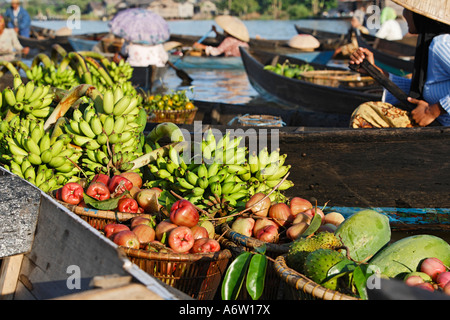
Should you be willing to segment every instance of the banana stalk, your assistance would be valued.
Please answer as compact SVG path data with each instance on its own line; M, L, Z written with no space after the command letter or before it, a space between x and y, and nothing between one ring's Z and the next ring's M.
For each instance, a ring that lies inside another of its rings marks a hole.
M163 156L168 156L169 152L169 150L171 147L175 149L178 153L188 147L188 143L184 141L179 141L181 142L175 142L164 146L154 150L130 162L134 165L133 166L130 170L134 170L142 167L149 164L154 161L156 161L159 155Z
M108 73L94 58L87 56L86 55L85 59L88 64L95 68L104 79L106 81L107 85L112 86L114 85L114 83Z
M77 65L80 68L77 68L79 77L82 79L83 83L92 85L92 76L86 64L86 62L82 56L76 52L69 52L68 56L71 60L75 61Z
M31 67L32 68L38 65L42 62L43 64L46 68L50 68L53 64L52 60L45 54L43 53L39 53L41 54L36 55L32 62Z
M146 139L147 139L153 142L157 142L159 140L164 137L170 137L172 142L183 141L184 141L184 137L180 129L176 124L170 122L166 122L164 123L159 124L147 135Z
M4 75L6 73L6 69L14 75L12 76L19 75L19 73L18 71L11 62L5 61L0 61L0 66L2 66L2 68L0 72L0 77Z
M57 62L58 56L61 56L63 58L67 56L67 52L62 46L58 44L54 44L52 47L51 54L51 60L55 63Z

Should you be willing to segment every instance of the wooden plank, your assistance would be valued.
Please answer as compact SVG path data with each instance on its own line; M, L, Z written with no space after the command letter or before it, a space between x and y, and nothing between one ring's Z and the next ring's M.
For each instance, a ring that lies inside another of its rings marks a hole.
M16 288L19 276L19 274L23 259L23 255L22 254L16 255L9 257L4 258L1 265L0 274L0 300L10 300L13 298Z

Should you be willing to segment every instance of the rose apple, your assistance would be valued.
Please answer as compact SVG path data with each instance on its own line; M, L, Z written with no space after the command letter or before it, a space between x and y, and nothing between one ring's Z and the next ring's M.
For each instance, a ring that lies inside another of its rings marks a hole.
M195 241L196 239L205 238L209 238L209 235L207 229L197 224L197 225L191 228L191 229L193 233Z
M436 281L436 279L439 273L447 271L446 270L446 268L442 261L436 258L432 257L431 258L427 258L422 262L420 267L420 271L425 273L429 275L432 279L434 281Z
M141 191L141 189L137 187L133 186L130 190L128 196L131 198L136 199L137 194Z
M257 234L256 238L262 241L268 242L270 243L274 243L278 242L278 238L279 236L277 227L272 225L267 225L260 229Z
M263 193L256 193L246 202L245 207L246 208L252 207L251 208L252 213L258 216L265 217L268 215L269 210L271 206L271 201L269 197L267 197L264 201L260 201L266 197L267 196Z
M171 223L169 219L165 220L164 220L157 224L155 228L155 235L157 240L161 241L165 233L168 234L174 229L178 226L172 223Z
M120 176L124 177L130 181L132 182L133 186L138 187L136 188L141 188L143 184L143 181L140 174L136 172L128 171L120 174Z
M330 223L336 226L339 226L345 219L345 217L341 214L337 212L329 212L331 213L327 213L324 217L324 224Z
M283 226L287 226L291 225L293 220L294 220L294 216L293 216L290 208L287 204L283 203L277 203L273 205L272 205L269 211L269 217L271 217L278 225Z
M236 232L240 234L244 235L251 238L252 234L253 228L255 224L255 220L253 218L239 217L232 223L231 229Z
M118 202L118 206L117 208L119 212L133 213L137 213L139 205L138 205L137 201L131 198L125 198L127 197L120 199Z
M312 217L316 216L315 215L315 214L319 214L321 216L322 224L324 223L324 215L323 211L319 208L317 208L315 207L308 210L304 212Z
M137 236L141 245L148 243L155 240L155 231L151 226L144 224L139 224L131 229Z
M70 204L77 205L80 203L83 198L84 191L82 186L79 184L75 182L71 182L64 185L61 190L61 197L62 201L63 201Z
M208 236L210 239L214 239L215 233L215 228L211 221L207 220L203 220L199 221L198 225L204 227L208 232Z
M171 229L168 239L168 243L170 248L176 252L180 253L184 253L189 251L192 247L194 243L194 239L193 234L190 228L186 226L179 226L172 230Z
M444 288L449 282L450 284L450 272L448 271L444 272L439 273L436 279L436 283L440 286L438 287Z
M190 253L200 253L217 252L221 250L220 245L218 241L213 239L205 238L195 239L193 246L190 250Z
M130 223L131 228L141 224L145 224L148 225L153 228L156 226L155 223L154 219L150 219L142 216L136 216L131 219L131 225Z
M312 208L313 207L310 201L307 200L299 197L295 197L291 199L290 204L290 208L292 212L293 215L295 216L300 213Z
M301 223L294 224L288 228L286 232L286 236L290 239L294 241L295 240L303 234L309 226L306 222L299 222Z
M179 226L185 226L190 228L196 225L199 221L199 214L197 210L192 203L186 200L179 200L173 204L170 213L170 220L175 224Z
M158 202L158 198L162 191L161 189L157 188L151 188L149 189L142 189L137 193L135 198L139 205L139 206L143 208L145 212L150 213L156 213L160 211L161 206Z
M121 194L127 190L129 191L133 187L133 183L129 180L126 178L119 175L114 175L111 179L108 185L109 190L111 194L115 194L117 195Z
M62 201L61 193L62 191L62 187L58 189L57 189L55 193L55 198L60 201Z
M296 224L304 222L304 223L309 224L311 223L312 217L312 216L304 212L297 214L294 219L292 223L293 225Z
M123 224L115 223L109 223L111 224L107 224L104 229L105 235L105 236L109 238L113 235L121 231L128 230L130 230L129 227Z
M129 248L139 249L140 247L140 242L138 237L133 231L129 230L125 230L114 234L112 237L113 238L113 242L120 246L123 246Z
M106 186L108 186L110 179L110 177L108 175L99 173L101 174L98 174L94 175L93 179L92 179L91 183L94 182L100 182L104 184Z
M108 187L101 182L93 182L91 183L90 183L86 191L86 194L95 199L101 201L109 199L111 195L109 190Z
M253 236L256 237L256 236L259 231L259 230L268 225L272 225L278 228L278 225L272 220L268 218L257 218L256 220L255 218L255 223L253 227Z

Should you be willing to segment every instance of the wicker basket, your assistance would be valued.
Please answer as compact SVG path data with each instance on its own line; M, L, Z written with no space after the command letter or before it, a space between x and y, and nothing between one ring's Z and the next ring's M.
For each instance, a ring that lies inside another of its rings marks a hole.
M243 250L247 251L251 251L255 248L266 244L266 255L271 258L274 259L280 255L287 253L289 248L283 245L264 242L257 239L240 234L232 230L228 224L222 224L221 227L224 237L236 244ZM280 280L274 269L273 262L269 259L266 273L265 288L260 300L277 300L282 288ZM241 300L247 300L251 299L246 290L241 290L238 299Z
M357 298L340 292L325 288L316 283L305 276L290 268L286 264L285 259L285 255L280 255L275 259L274 268L276 273L287 286L292 299L295 300L361 300Z
M200 253L194 254L153 252L139 249L132 249L126 248L125 252L127 256L132 262L151 275L164 283L181 291L193 298L199 300L212 300L215 296L228 265L229 260L232 256L231 252L227 249L212 253Z
M166 122L170 122L178 124L192 124L198 109L199 108L188 109L182 110L155 110L149 113L148 117L147 122L160 123Z
M333 87L338 87L340 84L340 79L350 76L354 75L355 73L350 71L320 70L313 71L307 71L300 74L300 79L310 82L315 84L328 86Z
M375 84L375 80L371 77L365 76L366 77L362 77L359 75L350 75L352 76L348 76L341 79L339 79L339 82L342 87L355 88L371 86Z
M151 218L152 216L148 214L134 213L128 213L116 211L109 211L101 210L90 208L83 207L70 204L58 200L52 195L55 201L61 204L76 214L81 218L87 222L94 228L100 231L104 230L105 226L110 223L122 223L127 221L137 216L142 216L147 218Z

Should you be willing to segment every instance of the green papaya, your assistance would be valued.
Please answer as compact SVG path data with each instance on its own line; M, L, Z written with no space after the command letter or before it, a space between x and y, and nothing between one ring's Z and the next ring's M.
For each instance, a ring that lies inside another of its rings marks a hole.
M430 235L414 235L399 240L389 245L374 256L369 263L375 267L380 269L381 274L391 278L399 278L403 279L405 275L411 272L419 271L420 264L425 258L434 257L439 259L446 265L450 265L450 245L444 240L436 236Z
M359 262L366 261L374 255L382 248L390 242L391 236L391 231L389 223L389 218L385 215L369 209L356 212L341 223L335 232L335 235L342 241L343 245L347 247L349 251L348 255L354 260Z

